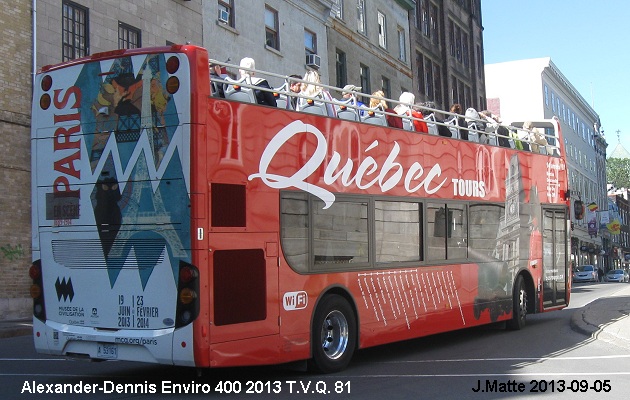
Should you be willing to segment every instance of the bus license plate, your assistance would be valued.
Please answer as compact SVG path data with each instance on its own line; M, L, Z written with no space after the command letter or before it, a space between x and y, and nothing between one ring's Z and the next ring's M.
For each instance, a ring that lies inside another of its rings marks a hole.
M117 359L118 351L118 349L117 344L105 343L98 343L97 350L97 356L98 358L109 359Z

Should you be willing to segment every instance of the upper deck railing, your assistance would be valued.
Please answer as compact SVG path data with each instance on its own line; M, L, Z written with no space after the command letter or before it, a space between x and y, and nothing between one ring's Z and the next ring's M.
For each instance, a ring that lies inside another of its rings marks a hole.
M392 99L352 91L350 99L336 100L334 94L341 98L345 91L341 88L257 69L251 69L211 59L209 63L238 71L242 70L249 73L249 78L232 79L228 76L211 77L212 85L222 85L225 99L256 103L255 91L264 91L274 93L279 108L293 110L290 101L291 97L297 99L298 106L296 111L376 125L392 127L388 122L392 118L401 118L404 130L415 131L415 121L420 122L420 126L426 125L426 132L420 130L416 132L444 136L484 144L498 146L556 156L560 155L561 140L555 124L548 121L525 122L516 126L503 124L494 116L484 116L469 107L464 115L434 108L431 102L411 104ZM383 100L388 104L403 105L422 114L420 116L409 113L399 115L391 109L380 106L372 108L358 103L357 96L370 99ZM293 92L289 89L292 82L298 82L304 85L313 85L321 89L324 94L315 97ZM270 88L258 86L258 79L268 80ZM270 79L282 83L278 86L271 85ZM220 97L217 93L213 92L213 96Z

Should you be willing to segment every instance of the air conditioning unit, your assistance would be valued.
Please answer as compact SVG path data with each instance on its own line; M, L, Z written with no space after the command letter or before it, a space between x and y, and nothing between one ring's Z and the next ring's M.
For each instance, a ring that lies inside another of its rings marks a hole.
M309 54L307 55L306 56L306 64L307 66L312 68L319 69L321 64L321 57L316 54Z
M229 12L225 10L221 9L222 10L219 10L218 20L223 23L229 24Z

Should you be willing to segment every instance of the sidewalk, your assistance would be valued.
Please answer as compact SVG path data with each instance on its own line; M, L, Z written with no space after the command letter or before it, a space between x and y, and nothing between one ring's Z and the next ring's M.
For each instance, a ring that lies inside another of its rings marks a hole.
M571 320L571 328L577 332L613 343L630 351L630 284L626 283L613 284L621 286L621 290L612 296L598 299L573 313Z
M601 298L573 312L570 324L572 329L577 332L613 343L630 351L630 284L615 284L620 286L620 290L614 296ZM5 338L32 334L32 319L20 319L18 320L0 320L0 338Z
M8 320L0 320L0 339L5 338L17 336L30 335L32 334L32 319L28 319Z

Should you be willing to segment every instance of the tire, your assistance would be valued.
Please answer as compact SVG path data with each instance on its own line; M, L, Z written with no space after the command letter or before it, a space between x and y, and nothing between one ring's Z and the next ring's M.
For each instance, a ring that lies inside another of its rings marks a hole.
M342 296L333 294L325 296L316 309L313 321L311 338L312 352L312 358L309 362L310 369L323 373L337 372L343 370L350 362L356 347L357 335L357 327L355 314L349 304Z
M514 286L512 319L507 322L508 329L515 330L520 330L525 326L527 313L527 294L523 277L519 275L516 280Z

